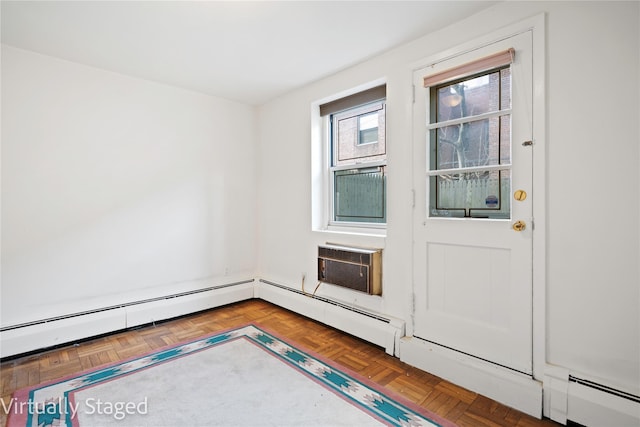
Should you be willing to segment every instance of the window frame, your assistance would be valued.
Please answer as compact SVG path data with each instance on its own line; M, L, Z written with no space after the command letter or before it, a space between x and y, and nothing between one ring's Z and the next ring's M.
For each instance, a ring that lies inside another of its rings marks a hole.
M373 223L346 221L333 221L333 201L331 196L334 184L329 170L332 164L331 153L331 128L329 114L352 107L382 100L387 100L386 91L387 85L386 78L381 77L318 99L311 103L311 130L311 164L310 175L311 197L311 228L314 232L343 234L356 236L385 237L387 233L387 223ZM388 213L388 206L386 202L388 191L385 191L385 208Z
M326 211L327 229L342 229L349 228L379 230L386 230L388 220L386 173L387 169L386 148L386 98L368 102L323 116L326 131L324 141L327 163L326 171L328 183L325 192L327 200ZM364 170L378 167L383 175L383 200L384 222L336 220L336 173L351 170ZM352 117L358 117L358 125L356 147L368 146L376 143L359 144L359 117L381 111L385 116L382 122L385 128L378 127L378 137L383 132L385 140L385 151L381 154L358 157L341 161L337 159L337 144L336 140L338 132L333 120L342 115L341 119ZM379 157L384 155L384 159L366 160L367 157ZM334 164L339 162L343 164Z

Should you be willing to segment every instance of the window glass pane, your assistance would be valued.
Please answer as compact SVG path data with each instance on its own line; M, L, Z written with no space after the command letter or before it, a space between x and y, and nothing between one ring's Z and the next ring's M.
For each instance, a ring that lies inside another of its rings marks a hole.
M331 114L332 138L331 144L332 152L331 172L333 180L332 196L333 209L331 220L337 222L386 223L386 208L385 203L386 183L384 163L386 159L385 116L385 101L380 101Z
M376 127L377 128L365 129L361 129L359 135L359 139L358 144L361 145L375 143L377 143L378 139L378 128Z
M501 92L500 84L501 82L500 72L498 71L492 73L465 80L438 88L437 93L437 122L444 121L477 115L485 113L497 111L509 107L504 105L501 108L501 99L510 101L510 94L506 95ZM506 75L505 79L511 78Z
M500 71L501 77L501 109L509 109L512 107L511 100L511 68L505 68Z
M430 131L431 148L430 167L432 171L448 169L460 169L458 173L429 176L430 215L444 217L464 217L505 219L510 218L510 170L478 170L486 166L511 165L511 115L501 112L511 108L511 69L506 67L436 87L431 90L432 108L431 123L455 120L462 123L437 128ZM478 120L476 116L488 113L498 113L494 117Z
M356 157L356 150L358 138L357 135L358 116L350 117L337 120L336 148L337 152L337 164L341 160L352 159Z
M378 142L378 122L379 120L377 112L369 114L358 116L359 124L359 135L358 144L369 144Z
M511 164L511 115L499 117L500 125L500 164Z
M385 120L385 103L377 103L371 105L359 107L332 115L332 145L333 149L332 158L332 166L353 165L359 163L377 161L384 161L386 157Z
M437 142L436 151L436 162L435 169L441 170L445 169L484 166L510 163L511 154L510 147L510 116L497 117L439 128L431 131L436 133Z
M469 173L442 175L430 177L430 181L432 200L431 216L454 217L466 217L506 219L510 217L510 171L486 171Z
M334 204L334 217L336 221L367 222L382 223L386 222L386 209L385 205L386 179L383 166L379 168L367 168L334 172L335 193Z

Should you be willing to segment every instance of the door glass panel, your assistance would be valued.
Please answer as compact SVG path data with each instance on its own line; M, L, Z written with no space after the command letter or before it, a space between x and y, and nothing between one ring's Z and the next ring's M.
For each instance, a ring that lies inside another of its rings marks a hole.
M436 133L437 142L436 155L436 170L496 165L501 164L509 164L511 160L510 145L510 116L497 117L438 128L431 131Z
M504 219L510 218L510 203L511 183L509 170L487 171L438 175L430 177L431 197L431 216L440 217L462 217Z
M509 67L503 67L431 88L431 125L443 122L441 126L433 126L429 133L430 142L429 215L433 217L461 217L503 219L510 219L511 164L511 72ZM445 123L456 119L455 124ZM443 172L454 169L455 173ZM489 116L477 117L484 114Z
M473 116L511 108L510 68L500 70L437 88L437 118L438 122Z
M511 68L505 68L500 71L500 79L501 87L500 85L501 95L501 102L500 109L508 109L512 108L511 87Z

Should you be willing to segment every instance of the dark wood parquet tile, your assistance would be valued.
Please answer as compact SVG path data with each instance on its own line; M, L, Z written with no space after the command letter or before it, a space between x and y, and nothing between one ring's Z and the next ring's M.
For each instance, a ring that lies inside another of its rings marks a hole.
M243 302L82 342L59 348L3 362L0 366L0 396L7 406L14 391L104 365L140 356L167 346L194 339L209 334L255 322L260 326L276 333L301 350L313 352L333 361L340 366L354 372L375 383L392 393L399 395L462 426L480 427L485 426L548 427L560 425L547 420L539 420L410 366L389 355L382 349L334 329L261 300L252 300ZM0 425L6 425L6 415L0 411Z

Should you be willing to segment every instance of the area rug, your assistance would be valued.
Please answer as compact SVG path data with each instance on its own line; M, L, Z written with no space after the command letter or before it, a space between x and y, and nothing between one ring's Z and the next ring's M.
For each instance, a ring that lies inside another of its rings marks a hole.
M208 336L129 360L16 392L5 410L9 415L8 426L154 426L381 426L452 426L455 425L401 398L379 390L377 386L347 369L338 368L318 355L295 348L277 336L255 325L246 326Z

